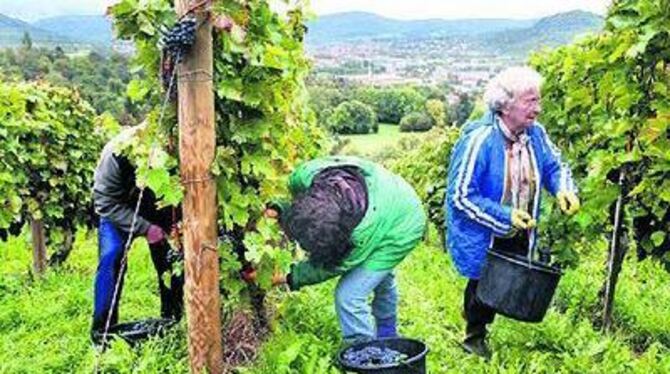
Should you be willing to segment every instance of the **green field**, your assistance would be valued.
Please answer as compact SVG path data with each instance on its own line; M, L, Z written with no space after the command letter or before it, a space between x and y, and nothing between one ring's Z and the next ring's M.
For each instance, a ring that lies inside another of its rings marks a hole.
M398 125L384 124L380 124L378 133L374 134L360 135L343 135L339 136L340 140L347 142L340 152L340 154L357 155L374 159L378 159L386 153L391 152L393 147L397 145L402 138L420 139L425 134L421 133L400 133Z
M498 317L492 328L491 343L495 353L490 363L465 354L459 346L464 326L461 314L463 279L456 272L434 234L430 240L419 246L397 270L400 293L400 334L424 340L430 348L428 367L430 373L670 373L670 275L657 263L650 261L638 263L630 259L624 265L615 311L616 331L608 335L594 328L592 322L598 311L597 294L604 277L605 246L586 257L578 269L567 273L561 283L554 304L542 324L526 324ZM29 277L30 247L25 236L0 245L0 373L92 373L97 364L102 373L187 373L188 365L184 323L167 337L153 340L134 350L118 341L103 355L97 357L87 338L92 304L92 280L96 265L96 236L79 233L73 255L61 269L49 271L44 279L36 280ZM339 333L332 301L333 281L292 294L277 290L272 297L278 301L272 335L262 347L258 360L246 368L236 368L238 373L274 374L291 373L337 373L332 357L339 348ZM121 320L157 316L159 309L155 286L155 277L146 245L140 239L132 250L121 311Z

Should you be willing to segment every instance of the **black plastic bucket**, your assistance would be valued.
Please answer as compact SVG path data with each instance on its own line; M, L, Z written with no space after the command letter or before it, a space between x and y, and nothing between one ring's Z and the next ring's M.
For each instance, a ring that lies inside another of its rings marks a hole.
M537 261L531 261L523 256L491 250L487 255L486 263L477 287L477 298L486 305L494 309L501 314L517 320L529 322L539 322L543 319L550 304L562 274L559 269Z
M337 358L340 366L345 372L387 374L426 374L426 365L425 361L428 350L427 346L422 342L414 339L402 338L397 338L387 338L375 340L354 344L341 350L338 354ZM379 365L372 367L366 366L364 367L349 363L344 358L344 354L349 350L361 350L367 347L388 348L407 355L407 359L393 364Z

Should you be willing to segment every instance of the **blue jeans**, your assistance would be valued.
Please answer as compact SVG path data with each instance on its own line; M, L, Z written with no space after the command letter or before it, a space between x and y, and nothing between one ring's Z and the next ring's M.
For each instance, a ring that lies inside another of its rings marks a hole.
M126 268L121 269L121 263L128 238L128 233L121 231L109 220L101 218L98 231L98 236L100 256L94 283L94 308L92 330L102 330L105 326L109 317L111 327L118 322L118 312ZM167 258L169 244L165 241L150 246L151 256L157 275L161 300L161 317L180 319L183 311L183 276L171 276L169 285L165 284L163 277L164 272L171 272L171 265ZM119 286L115 300L113 295L118 281Z
M344 274L339 281L335 291L335 306L345 342L349 343L360 340L372 339L376 337L388 337L397 336L396 327L397 301L398 297L396 284L393 270L381 271L368 270L361 267L357 267ZM375 321L375 326L371 322L370 308L367 299L374 292L372 303L372 315Z

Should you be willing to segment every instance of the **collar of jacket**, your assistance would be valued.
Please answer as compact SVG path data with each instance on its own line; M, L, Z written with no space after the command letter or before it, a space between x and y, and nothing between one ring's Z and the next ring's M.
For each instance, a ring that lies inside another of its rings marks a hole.
M503 137L512 143L516 143L519 142L525 146L528 142L528 132L526 128L516 134L513 134L506 125L500 116L496 115L494 120L495 122L495 126L500 130L503 135Z

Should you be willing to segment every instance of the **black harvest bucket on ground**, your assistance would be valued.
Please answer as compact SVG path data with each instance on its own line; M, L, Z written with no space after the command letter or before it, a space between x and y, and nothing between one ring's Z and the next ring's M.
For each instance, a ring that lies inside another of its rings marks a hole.
M340 366L345 372L364 373L387 374L426 374L426 356L429 350L425 344L419 340L397 337L399 338L387 338L358 343L354 344L339 351L337 356L337 360ZM379 365L372 367L363 367L351 364L346 361L343 356L349 349L360 350L367 347L388 348L407 355L408 358L400 362L386 365Z
M481 302L494 309L501 314L517 320L529 322L540 322L544 317L552 299L559 281L562 274L560 269L541 262L531 260L527 257L491 250L487 254L487 259L477 289L477 297Z
M108 334L109 338L119 337L132 346L134 346L148 339L153 336L162 336L168 329L177 324L176 320L163 318L153 318L149 319L117 324L110 327Z

